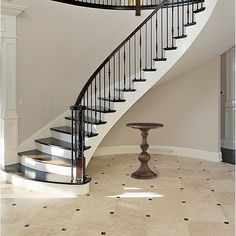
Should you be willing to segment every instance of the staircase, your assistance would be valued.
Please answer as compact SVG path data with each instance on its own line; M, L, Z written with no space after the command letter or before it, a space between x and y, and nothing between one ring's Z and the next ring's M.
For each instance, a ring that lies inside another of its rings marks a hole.
M20 163L5 167L6 178L12 182L13 176L20 178L19 182L27 188L41 191L64 192L76 194L84 194L88 192L91 178L86 175L86 167L103 138L113 126L128 110L140 98L161 79L188 49L204 27L215 7L217 0L193 0L188 1L174 0L165 0L158 4L154 11L107 57L87 81L80 93L74 105L67 111L49 124L24 143L20 148L23 151L19 153Z

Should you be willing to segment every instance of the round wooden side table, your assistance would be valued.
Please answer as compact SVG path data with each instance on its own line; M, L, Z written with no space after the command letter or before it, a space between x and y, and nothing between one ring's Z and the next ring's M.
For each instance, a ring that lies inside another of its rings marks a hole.
M164 126L163 124L155 123L128 123L127 126L135 129L139 129L141 131L142 139L142 143L140 146L142 150L138 157L141 164L138 170L131 174L131 177L138 179L151 179L157 177L157 174L155 173L151 170L150 169L148 165L148 161L149 161L151 157L147 151L149 146L147 142L148 131L151 129L154 129L159 128Z

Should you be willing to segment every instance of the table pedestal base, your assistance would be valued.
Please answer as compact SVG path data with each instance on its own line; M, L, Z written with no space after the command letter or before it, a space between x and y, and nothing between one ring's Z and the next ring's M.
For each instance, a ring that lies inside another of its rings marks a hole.
M148 161L150 160L150 155L146 152L142 152L138 157L141 164L138 170L131 174L132 179L133 178L140 179L150 179L158 177L156 176L158 175L151 170L150 169L148 165Z

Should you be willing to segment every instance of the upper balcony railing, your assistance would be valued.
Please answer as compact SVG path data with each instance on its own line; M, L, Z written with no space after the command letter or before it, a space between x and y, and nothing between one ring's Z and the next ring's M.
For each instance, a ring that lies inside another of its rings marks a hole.
M145 10L154 9L163 1L161 0L51 0L72 5L81 6L85 7L96 8L112 10L134 10L136 13L136 15L140 15L141 10ZM171 6L174 2L174 4L178 4L178 0L173 0L173 2L171 2ZM191 1L193 0L186 0L180 2L186 2L186 3Z

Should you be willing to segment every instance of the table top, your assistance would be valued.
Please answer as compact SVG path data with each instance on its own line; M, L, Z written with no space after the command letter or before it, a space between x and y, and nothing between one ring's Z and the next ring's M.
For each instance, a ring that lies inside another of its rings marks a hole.
M165 126L164 125L159 123L130 123L126 124L127 126L132 128L139 129L153 129L161 127Z

